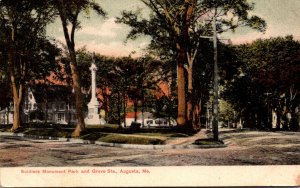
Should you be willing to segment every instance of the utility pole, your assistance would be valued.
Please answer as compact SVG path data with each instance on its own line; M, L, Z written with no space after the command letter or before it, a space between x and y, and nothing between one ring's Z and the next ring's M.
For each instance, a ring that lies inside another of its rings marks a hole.
M219 109L219 84L218 65L218 47L217 45L218 41L216 23L216 11L215 9L215 14L213 17L212 23L213 31L213 36L200 36L200 38L206 38L213 39L214 57L214 75L213 82L214 80L213 89L213 105L212 103L213 110L212 117L213 115L212 126L213 134L213 138L215 141L219 141L219 134L218 129L219 119L219 115L218 111ZM226 40L228 39L224 39L222 40Z
M217 141L219 140L218 129L219 116L218 112L219 104L219 89L218 84L219 86L218 77L218 58L217 35L216 20L216 16L214 16L213 19L213 39L214 57L214 89L213 108L213 137L215 141Z

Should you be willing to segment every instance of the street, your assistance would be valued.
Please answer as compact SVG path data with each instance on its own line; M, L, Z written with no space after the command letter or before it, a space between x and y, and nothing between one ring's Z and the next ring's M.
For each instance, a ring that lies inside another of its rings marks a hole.
M130 149L114 147L106 147L90 144L81 144L51 140L38 140L7 136L0 136L0 167L21 167L19 166L33 167L76 166L181 166L204 165L300 165L300 132L266 132L248 131L246 132L231 132L219 134L228 147L222 148L198 149L163 149L157 150L135 149Z

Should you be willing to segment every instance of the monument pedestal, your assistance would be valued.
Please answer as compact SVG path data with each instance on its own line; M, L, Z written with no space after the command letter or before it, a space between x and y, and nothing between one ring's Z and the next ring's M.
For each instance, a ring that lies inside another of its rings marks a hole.
M96 98L93 98L88 105L88 114L86 118L85 119L85 124L90 125L102 125L106 123L104 119L102 118L100 118L99 114L99 110L98 110L100 105Z

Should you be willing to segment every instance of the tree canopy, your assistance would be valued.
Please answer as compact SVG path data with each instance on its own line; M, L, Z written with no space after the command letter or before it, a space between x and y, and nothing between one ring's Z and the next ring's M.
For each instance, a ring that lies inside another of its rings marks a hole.
M24 91L27 83L32 77L39 78L44 77L50 72L48 68L53 69L53 67L45 66L39 66L41 62L46 63L43 65L52 65L54 57L57 53L57 48L46 39L45 35L46 25L54 19L55 12L52 6L50 6L49 2L43 2L36 0L0 0L0 15L1 43L5 45L5 50L3 56L6 61L1 62L1 66L6 66L12 90L14 105L14 121L12 129L13 131L19 128L21 124L20 110L20 106L22 102Z
M295 115L295 109L299 104L299 95L298 93L300 88L299 77L300 66L299 61L300 47L300 43L294 40L292 36L267 39L260 39L250 44L239 45L235 47L235 51L237 60L236 67L239 71L227 85L224 95L225 99L229 100L233 104L235 109L240 112L245 112L244 117L248 117L250 112L254 117L256 113L261 122L254 124L251 121L247 121L250 127L260 126L271 129L270 111L273 109L278 115L276 116L285 117L286 113L291 113Z

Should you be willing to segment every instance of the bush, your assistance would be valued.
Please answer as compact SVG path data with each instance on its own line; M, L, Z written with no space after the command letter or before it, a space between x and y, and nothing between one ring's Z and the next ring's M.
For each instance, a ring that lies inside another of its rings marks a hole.
M135 130L139 130L141 126L141 123L136 122L132 122L130 128L130 129Z

